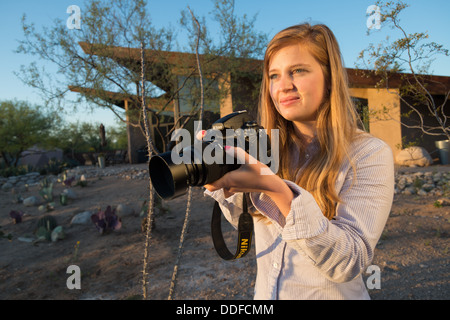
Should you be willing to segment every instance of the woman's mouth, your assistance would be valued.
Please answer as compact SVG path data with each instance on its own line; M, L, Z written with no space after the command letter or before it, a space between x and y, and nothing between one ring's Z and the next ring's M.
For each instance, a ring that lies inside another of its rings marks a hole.
M279 103L284 106L288 106L297 102L300 100L300 97L296 96L288 96L290 97L285 97L281 99L280 99Z

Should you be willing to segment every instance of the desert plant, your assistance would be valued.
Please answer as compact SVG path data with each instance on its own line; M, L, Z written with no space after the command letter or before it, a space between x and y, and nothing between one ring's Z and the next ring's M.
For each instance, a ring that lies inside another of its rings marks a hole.
M23 212L19 211L12 210L9 214L12 219L14 224L20 223L22 222L22 218L24 214Z
M62 172L66 169L67 169L68 165L65 161L56 159L50 159L46 165L39 170L40 174L43 175L48 174L52 174L56 175Z
M111 231L119 230L122 226L121 219L116 215L115 210L110 207L112 206L108 206L104 212L100 209L97 213L92 215L91 218L92 221L95 225L98 231L102 234L107 233Z
M51 234L54 228L57 227L57 223L55 217L48 215L43 217L38 220L35 233L39 241L40 239L45 240L43 239L50 241L51 239Z
M44 178L44 179L40 181L40 188L39 193L46 202L49 203L53 201L53 182L51 182L46 178Z
M66 172L65 171L62 177L62 182L64 186L71 187L73 182L75 181L75 176L68 177Z
M88 182L85 180L79 180L78 182L77 180L76 186L79 186L83 188L87 186Z
M4 233L4 232L0 230L0 238L5 238L11 241L12 239L12 234L8 233L7 235L5 234ZM1 225L0 227L1 229Z
M78 259L78 255L80 243L80 241L77 241L74 247L74 250L72 258L73 258L73 261L77 261Z

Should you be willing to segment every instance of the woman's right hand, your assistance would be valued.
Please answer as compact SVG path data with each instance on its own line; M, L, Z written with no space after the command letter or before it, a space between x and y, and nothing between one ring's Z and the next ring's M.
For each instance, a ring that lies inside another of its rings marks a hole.
M235 147L225 146L224 151L239 160L239 163L243 163L240 168L229 172L219 179L210 184L206 184L205 188L210 191L224 190L225 197L228 197L237 192L261 192L267 194L275 202L282 213L286 216L290 210L290 204L294 196L291 190L283 180L272 172L269 167L255 159L241 148Z

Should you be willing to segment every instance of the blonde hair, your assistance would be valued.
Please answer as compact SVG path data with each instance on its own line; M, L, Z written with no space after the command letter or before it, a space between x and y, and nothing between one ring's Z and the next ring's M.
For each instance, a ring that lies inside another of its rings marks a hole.
M281 178L291 180L312 194L325 216L330 220L335 215L336 205L340 200L335 188L335 184L340 168L345 158L350 160L349 153L350 144L356 136L359 118L355 110L348 88L347 73L343 65L338 43L332 32L327 26L319 24L312 26L306 23L290 27L279 32L270 42L266 50L264 61L264 67L259 109L260 121L270 135L271 129L279 129L279 149L280 157L278 174ZM270 81L268 73L270 63L273 56L281 49L291 44L298 44L306 47L321 66L325 81L324 100L318 110L317 117L317 141L319 145L319 149L297 177L300 168L293 170L291 166L290 151L293 146L301 148L302 137L296 136L292 122L285 119L278 113L270 96Z

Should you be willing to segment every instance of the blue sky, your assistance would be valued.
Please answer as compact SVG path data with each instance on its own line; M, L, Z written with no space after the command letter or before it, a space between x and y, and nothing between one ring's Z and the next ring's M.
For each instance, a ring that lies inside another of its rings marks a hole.
M334 32L340 44L346 67L353 68L358 54L372 42L377 43L391 33L391 29L382 29L367 37L366 8L375 3L375 0L317 0L313 1L295 0L236 0L235 11L238 15L246 14L252 16L257 12L256 30L268 33L270 38L281 29L300 22L323 23L328 25ZM14 53L18 45L17 40L23 38L21 27L21 17L25 13L29 22L34 22L38 30L43 26L51 26L55 19L67 20L69 15L66 11L69 5L77 5L83 9L84 0L0 0L1 17L0 22L1 45L0 50L0 100L11 99L25 100L39 105L42 101L35 90L24 85L12 72L19 71L22 64L28 65L34 58ZM450 2L445 0L409 0L410 7L401 14L402 24L409 33L428 31L431 40L444 45L445 48L450 49L450 24L448 16L450 9ZM148 3L153 25L158 28L169 25L178 30L178 23L180 12L190 6L197 16L207 16L213 7L211 0L149 0ZM103 111L88 113L82 109L72 115L69 120L76 120L114 125L114 114L110 111ZM450 76L450 57L437 60L431 67L432 74ZM183 42L184 32L178 31L179 43Z

